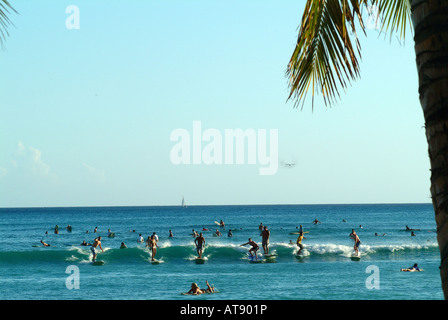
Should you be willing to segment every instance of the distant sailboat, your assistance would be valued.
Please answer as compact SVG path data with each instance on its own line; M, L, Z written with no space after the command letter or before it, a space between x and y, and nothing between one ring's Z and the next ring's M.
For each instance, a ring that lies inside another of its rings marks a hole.
M181 206L185 208L187 207L185 203L184 197L182 198L182 202Z

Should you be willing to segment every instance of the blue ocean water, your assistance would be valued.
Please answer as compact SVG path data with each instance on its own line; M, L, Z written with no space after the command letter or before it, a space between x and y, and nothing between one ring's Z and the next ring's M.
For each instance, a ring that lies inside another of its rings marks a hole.
M436 238L433 208L431 204L374 204L370 205L296 205L244 206L140 207L4 208L0 209L0 298L4 300L12 299L47 300L102 299L209 300L342 300L422 300L443 299L439 270L440 259ZM270 251L277 254L277 258L252 264L247 257L248 246L239 246L252 238L260 245L259 253L263 256L259 227L260 223L267 226L271 232ZM136 242L140 233L145 239L154 232L159 236L158 249L155 258L164 262L156 265L150 263L150 255L144 243ZM104 253L99 253L97 259L105 262L103 266L92 266L90 247L80 246L83 240L90 243L101 234ZM192 230L202 231L203 227L210 231L203 231L206 242L204 253L205 263L197 264ZM192 297L180 294L189 290L192 281L204 288L206 279L220 292ZM349 236L354 228L361 240L361 260L352 262L353 242ZM303 256L299 259L295 257L297 235L293 233L300 224L305 232ZM409 267L417 262L423 272L401 272L400 269ZM225 222L225 230L214 223L221 220ZM222 232L222 237L212 236L217 228ZM406 225L414 229L415 236L405 229ZM115 233L115 237L107 237L108 229ZM41 239L52 246L43 248ZM122 242L126 243L127 249L119 249ZM59 234L54 233L55 225L59 225ZM233 237L226 236L229 229L233 231ZM69 225L73 226L71 232L65 228ZM316 218L321 224L312 224ZM175 237L169 238L169 229Z

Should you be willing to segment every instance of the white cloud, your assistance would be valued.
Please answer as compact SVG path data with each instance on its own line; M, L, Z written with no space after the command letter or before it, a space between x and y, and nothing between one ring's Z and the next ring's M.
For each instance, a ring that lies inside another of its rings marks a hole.
M50 166L42 161L42 152L34 147L28 147L24 145L21 141L19 141L16 150L12 164L15 168L26 173L31 173L36 175L47 176L50 172Z
M98 169L84 162L82 165L84 165L83 166L89 174L92 177L99 180L104 181L106 176L105 171L103 170Z
M6 168L0 167L0 179L8 174L8 170Z

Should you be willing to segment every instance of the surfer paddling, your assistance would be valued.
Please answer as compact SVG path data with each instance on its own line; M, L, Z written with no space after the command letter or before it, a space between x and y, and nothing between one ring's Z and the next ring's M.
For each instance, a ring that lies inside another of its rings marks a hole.
M200 289L199 287L196 283L192 283L191 288L186 294L190 294L195 295L206 293L213 293L215 292L215 288L209 285L208 281L206 281L207 289Z

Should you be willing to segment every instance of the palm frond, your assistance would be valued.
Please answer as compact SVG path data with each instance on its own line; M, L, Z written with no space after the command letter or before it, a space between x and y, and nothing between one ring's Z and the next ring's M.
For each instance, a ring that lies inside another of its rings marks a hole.
M17 13L17 12L8 1L9 0L0 0L0 47L4 48L4 42L9 35L8 31L8 27L13 24L10 20L8 15L12 12Z
M308 90L312 89L314 106L314 91L318 85L326 104L332 103L336 97L340 95L338 87L346 88L348 83L359 76L359 69L358 58L361 54L359 42L356 35L355 18L361 19L359 1L349 1L325 0L319 1L307 0L296 46L287 68L286 74L289 79L290 93L288 100L294 95L297 101L304 101ZM352 34L353 40L348 34Z
M340 88L345 90L350 83L358 78L360 74L359 61L361 57L361 46L355 29L359 26L365 35L365 28L362 16L362 9L371 6L377 6L378 14L381 19L382 30L394 32L400 31L401 36L404 37L407 24L410 19L410 0L308 0L305 6L296 46L288 64L286 76L289 80L290 91L288 101L293 97L296 101L295 106L300 102L304 103L309 90L312 90L312 105L314 109L314 98L315 90L320 90L326 105L332 104L340 95Z
M391 35L399 31L400 38L404 39L407 30L411 20L411 7L410 0L374 0L372 5L377 6L379 15L382 16L383 20L381 31L389 32L389 29Z

